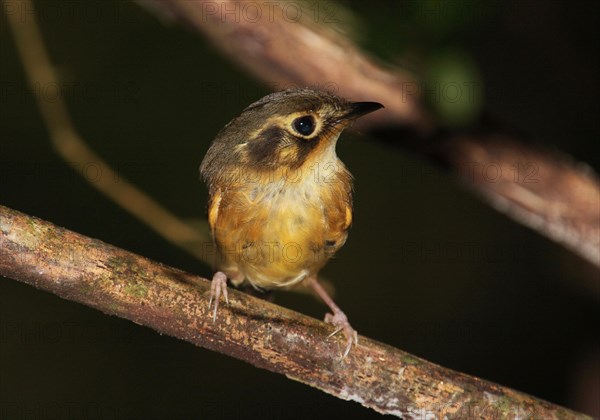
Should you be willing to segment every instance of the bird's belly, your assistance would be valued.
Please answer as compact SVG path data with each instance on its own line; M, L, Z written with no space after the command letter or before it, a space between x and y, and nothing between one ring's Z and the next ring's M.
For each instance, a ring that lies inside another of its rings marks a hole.
M273 288L290 286L317 272L333 254L326 244L336 242L336 249L342 245L346 238L346 230L333 231L330 221L331 210L316 189L310 190L298 187L275 191L267 189L249 195L245 194L244 199L250 201L243 206L229 206L220 214L216 234L217 243L220 251L223 270L238 273L253 285L260 288Z

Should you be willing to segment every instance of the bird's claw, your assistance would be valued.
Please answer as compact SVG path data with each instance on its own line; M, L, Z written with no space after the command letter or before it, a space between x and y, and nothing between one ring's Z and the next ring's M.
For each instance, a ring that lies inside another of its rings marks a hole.
M215 273L212 279L211 286L210 296L208 308L210 309L214 299L213 322L215 322L221 294L222 294L225 299L227 305L229 305L228 295L227 288L227 277L224 273L219 271Z
M358 346L358 336L357 331L353 329L348 320L346 315L341 311L333 313L335 314L327 313L325 316L325 322L333 325L337 327L328 337L328 338L332 337L343 330L344 335L346 339L346 347L341 359L344 359L349 353L353 344Z

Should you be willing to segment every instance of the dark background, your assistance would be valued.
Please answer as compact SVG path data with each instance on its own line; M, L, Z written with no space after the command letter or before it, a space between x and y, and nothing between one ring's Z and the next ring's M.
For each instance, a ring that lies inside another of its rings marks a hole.
M348 243L323 272L337 287L337 299L358 332L448 367L506 385L556 403L598 415L598 338L594 319L598 319L598 272L575 256L491 209L435 168L414 155L364 136L347 133L337 150L356 178L355 217ZM0 279L0 415L4 418L196 418L375 417L375 412L241 362L156 333L151 330L4 278ZM199 35L176 24L165 25L132 2L36 1L45 43L65 87L61 89L77 130L91 147L130 180L183 219L205 219L206 189L198 180L197 167L216 132L250 103L269 91L234 66ZM436 2L352 2L346 7L359 15L358 42L382 59L419 69L450 64L484 84L485 108L471 107L466 114L488 112L507 122L535 140L563 150L599 169L597 2L516 1L479 3L453 2L443 8ZM174 247L88 185L58 157L52 148L3 14L0 31L0 178L0 203L181 269L209 276L210 268ZM274 302L322 319L326 306L305 295L278 292ZM42 13L54 7L59 13ZM44 86L34 94L45 95Z

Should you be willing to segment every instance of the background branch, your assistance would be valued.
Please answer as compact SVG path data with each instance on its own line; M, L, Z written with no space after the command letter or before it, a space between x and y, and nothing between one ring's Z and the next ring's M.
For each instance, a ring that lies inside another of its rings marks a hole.
M75 170L90 185L172 244L208 264L212 263L202 251L204 244L211 243L206 222L202 220L198 229L182 220L115 170L112 166L90 147L78 132L71 118L63 96L58 96L50 101L39 95L34 95L44 123L48 131L50 143L61 158ZM48 86L60 86L59 80L46 48L36 19L22 19L15 9L23 8L34 15L35 7L31 0L20 0L19 3L3 0L8 22L11 28L15 43L32 91L37 85ZM89 164L93 164L99 175L92 181L81 172Z
M231 307L223 305L216 323L212 322L207 305L210 283L204 279L161 264L13 210L0 205L0 274L95 308L111 315L116 315L203 347L229 355L320 389L339 398L356 401L379 412L406 418L421 418L426 414L459 418L471 417L500 418L587 418L580 414L510 389L441 367L389 346L361 336L358 344L346 359L340 359L340 348L337 339L325 339L332 327L315 319L233 290L230 294Z
M544 147L527 143L494 124L487 123L475 133L441 133L423 102L418 77L404 70L381 65L363 53L347 36L328 27L323 16L296 20L286 17L285 2L251 2L256 7L262 7L260 20L232 18L231 11L244 7L244 1L224 0L217 2L205 0L138 0L140 4L168 19L182 23L204 34L224 53L258 78L279 88L291 85L335 86L340 95L353 99L378 101L386 105L386 109L367 117L355 127L372 131L376 137L385 139L395 146L407 148L431 159L449 170L487 203L516 221L559 243L600 268L600 184L596 175L587 165L574 161L558 151L548 151Z

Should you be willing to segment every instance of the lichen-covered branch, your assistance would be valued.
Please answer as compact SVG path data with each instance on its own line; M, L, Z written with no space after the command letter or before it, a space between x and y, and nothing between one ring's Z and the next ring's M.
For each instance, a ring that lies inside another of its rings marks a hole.
M527 144L514 136L503 134L495 127L473 133L456 133L442 137L436 127L435 120L424 106L417 77L402 69L383 66L360 50L350 39L327 23L327 14L325 8L297 10L304 2L258 2L241 0L136 0L164 18L185 24L204 34L224 53L258 78L279 88L291 85L328 86L333 83L338 93L352 99L377 101L385 105L385 109L361 120L355 127L372 131L375 137L385 135L393 144L410 149L435 160L454 173L467 174L459 177L486 202L516 221L559 243L600 268L600 183L595 173L585 164L576 162L559 152L550 152L539 146ZM407 132L415 133L418 141L408 141Z
M426 415L454 418L587 418L580 414L519 392L441 367L389 346L361 336L358 344L344 360L340 356L340 343L337 338L326 339L333 326L298 313L234 290L230 291L230 306L222 305L216 323L212 322L207 303L210 285L207 280L164 265L0 205L0 275L26 283L68 299L135 322L197 345L229 355L320 389L339 398L356 401L379 412L407 418L422 418Z

